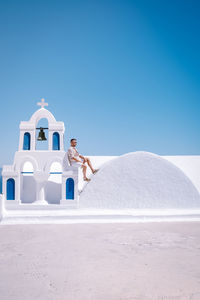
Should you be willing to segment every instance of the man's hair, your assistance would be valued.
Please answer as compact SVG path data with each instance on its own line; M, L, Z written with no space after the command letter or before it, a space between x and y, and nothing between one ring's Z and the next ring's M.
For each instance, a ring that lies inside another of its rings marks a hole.
M73 138L69 141L71 142L77 139Z

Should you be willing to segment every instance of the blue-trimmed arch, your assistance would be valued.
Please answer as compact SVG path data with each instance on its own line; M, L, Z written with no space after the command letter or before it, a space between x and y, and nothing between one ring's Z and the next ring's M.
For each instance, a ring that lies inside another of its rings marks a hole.
M23 150L30 150L31 140L31 136L29 132L25 132L24 135L23 146Z
M74 200L74 180L72 178L68 178L66 181L66 199L69 200Z
M53 150L60 150L60 136L58 132L54 132L53 135Z
M7 198L5 199L10 200L15 200L15 180L13 178L9 178L7 181L7 190L6 188L7 192L7 196L6 194Z

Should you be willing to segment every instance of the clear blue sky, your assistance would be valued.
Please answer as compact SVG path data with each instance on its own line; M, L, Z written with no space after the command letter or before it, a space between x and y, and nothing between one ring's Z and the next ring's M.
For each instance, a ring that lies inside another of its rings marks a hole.
M36 102L44 97L49 104L49 109L59 121L64 121L66 129L65 140L66 150L70 137L76 137L79 143L78 148L81 153L89 155L119 155L129 152L141 150L148 151L162 155L200 155L200 6L199 1L187 0L155 1L151 0L75 1L49 1L40 0L20 1L0 0L0 80L1 84L0 95L1 107L0 130L0 165L12 162L13 156L18 147L19 131L19 122L28 120L37 108Z

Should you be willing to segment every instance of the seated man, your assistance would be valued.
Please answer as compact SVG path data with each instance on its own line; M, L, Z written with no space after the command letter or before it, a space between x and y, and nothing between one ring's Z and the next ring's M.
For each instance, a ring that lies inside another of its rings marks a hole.
M77 142L78 141L74 138L70 140L71 145L67 153L69 162L71 166L77 166L77 167L81 166L83 170L83 180L86 181L90 181L90 180L86 175L87 166L84 164L87 163L91 170L94 175L98 170L93 168L89 158L83 156L79 154L76 148Z

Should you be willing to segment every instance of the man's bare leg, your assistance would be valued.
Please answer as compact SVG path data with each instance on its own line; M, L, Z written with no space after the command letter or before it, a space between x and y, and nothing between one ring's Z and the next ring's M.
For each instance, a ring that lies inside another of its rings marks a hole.
M84 180L86 177L86 172L87 166L83 165L82 164L83 176Z
M95 170L92 166L91 162L89 158L85 158L85 160L90 168L93 174L95 171Z
M91 180L87 178L86 174L87 166L86 165L82 165L83 175L83 179L88 181Z

